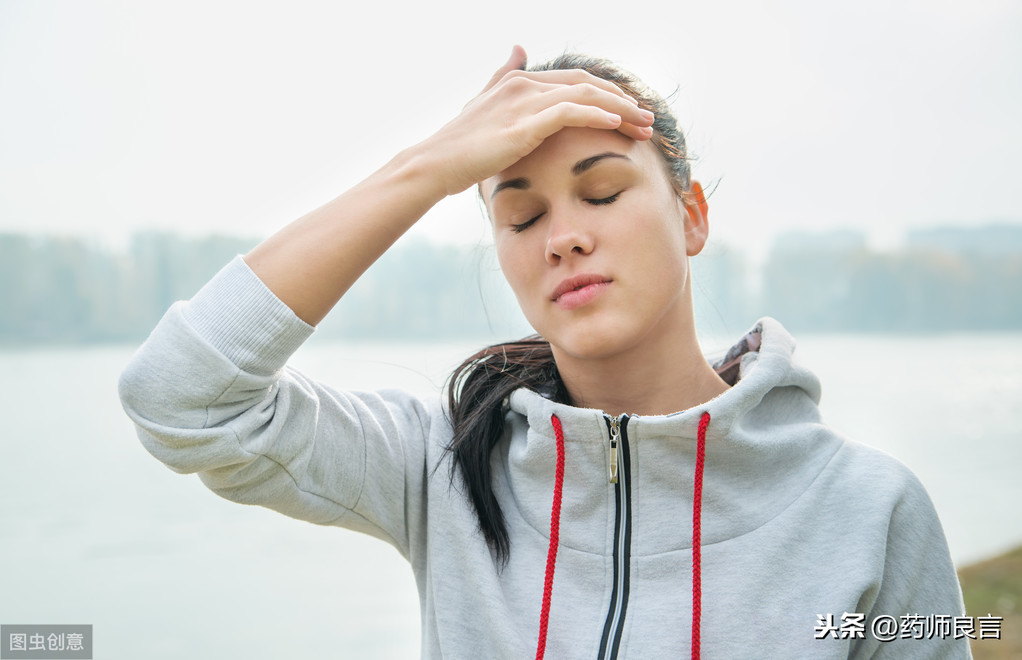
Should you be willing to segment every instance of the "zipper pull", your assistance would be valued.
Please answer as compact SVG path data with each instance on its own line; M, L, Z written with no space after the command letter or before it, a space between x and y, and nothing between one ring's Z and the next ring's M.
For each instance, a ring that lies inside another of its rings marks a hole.
M620 436L620 417L615 417L610 420L610 483L618 483L618 444Z

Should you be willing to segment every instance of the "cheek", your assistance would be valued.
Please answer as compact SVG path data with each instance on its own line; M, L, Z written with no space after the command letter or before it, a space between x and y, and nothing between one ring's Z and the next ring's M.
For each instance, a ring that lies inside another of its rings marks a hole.
M542 297L542 285L541 281L542 269L542 253L540 257L541 263L537 265L533 248L524 236L512 236L503 241L499 241L496 247L497 258L503 274L517 301L520 309L528 321L538 331L542 331L535 325L541 321L538 316L541 312L537 305L541 305Z
M516 296L520 296L522 287L527 278L528 270L524 251L520 244L516 245L514 240L497 240L495 246L499 265L504 276Z
M656 275L655 280L670 283L683 280L688 268L684 219L670 205L654 206L643 217L642 225L632 227L632 236L645 236L642 240L632 240L627 243L632 246L631 259L647 272Z
M679 258L686 256L686 230L687 212L674 202L674 198L672 197L659 206L663 224L660 229L665 245L669 245L672 252L677 252Z

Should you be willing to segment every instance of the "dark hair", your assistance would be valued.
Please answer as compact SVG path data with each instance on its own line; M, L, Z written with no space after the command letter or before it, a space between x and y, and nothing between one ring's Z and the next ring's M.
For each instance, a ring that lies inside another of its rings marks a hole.
M514 342L492 345L472 355L454 370L448 384L448 400L454 436L448 448L453 455L451 479L455 478L454 470L458 469L478 516L481 531L500 562L505 563L509 557L510 543L503 515L492 489L491 454L494 446L504 437L507 400L512 392L523 387L542 393L561 403L570 403L570 399L558 373L549 342L538 335L533 335Z
M491 454L494 446L504 438L507 399L513 391L523 387L536 391L557 402L571 404L570 397L559 375L549 343L537 334L513 342L492 345L471 356L455 369L448 382L448 399L453 435L448 451L452 453L451 475L452 485L458 471L479 519L480 530L500 563L505 564L510 555L510 541L504 517L492 489ZM581 69L615 84L655 116L651 141L664 159L672 185L680 196L690 189L690 168L684 137L666 101L631 74L607 60L579 54L564 54L550 61L527 69L533 71Z

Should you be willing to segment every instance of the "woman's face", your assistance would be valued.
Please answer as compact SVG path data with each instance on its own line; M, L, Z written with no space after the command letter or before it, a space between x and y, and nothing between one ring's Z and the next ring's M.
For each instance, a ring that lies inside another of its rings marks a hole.
M705 204L686 206L669 181L663 160L651 142L637 142L615 131L583 128L566 128L546 140L533 153L482 184L481 191L490 213L498 257L503 271L527 319L559 354L581 359L608 358L652 340L676 341L691 321L691 297L688 285L688 256L699 253L706 239Z

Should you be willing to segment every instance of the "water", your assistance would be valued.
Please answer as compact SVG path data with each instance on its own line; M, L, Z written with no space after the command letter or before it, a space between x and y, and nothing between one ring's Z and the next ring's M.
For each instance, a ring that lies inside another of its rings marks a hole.
M399 555L384 543L346 531L298 522L266 510L229 503L208 492L194 476L176 475L151 458L138 443L116 397L116 380L131 347L0 352L0 399L5 423L0 440L0 623L92 623L97 658L143 658L417 657L419 642L418 601L410 571ZM888 451L911 466L931 493L946 528L955 562L962 566L1022 542L1022 484L1017 477L1022 457L1022 333L930 337L810 337L800 340L799 352L824 380L823 412L830 423L848 435ZM401 386L424 395L437 390L448 373L475 345L311 345L301 350L293 362L309 373L342 387Z

